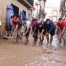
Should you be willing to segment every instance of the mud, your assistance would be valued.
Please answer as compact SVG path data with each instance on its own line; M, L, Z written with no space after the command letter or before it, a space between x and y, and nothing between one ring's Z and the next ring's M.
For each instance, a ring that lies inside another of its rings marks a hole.
M31 44L33 40L32 39L29 40L32 40L28 45L23 45L25 44L21 41L20 43L12 44L8 44L8 41L6 40L0 39L0 66L66 66L66 46L58 47L58 44L56 43L54 44L53 42L52 46L44 47L45 45L42 47L37 46L39 45L33 46L33 44Z

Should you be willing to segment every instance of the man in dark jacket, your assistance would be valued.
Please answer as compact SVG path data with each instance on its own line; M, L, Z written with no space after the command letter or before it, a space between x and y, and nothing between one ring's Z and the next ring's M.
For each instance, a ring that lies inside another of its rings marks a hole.
M29 26L31 26L31 30L33 35L34 41L34 45L35 47L38 37L38 24L37 19L32 19L31 25Z
M45 21L43 28L42 33L44 32L47 38L47 44L51 43L49 44L51 44L53 39L53 37L55 33L55 26L53 21L49 19L46 19L46 23ZM50 34L50 39L49 37ZM49 41L50 41L50 42L49 43Z
M43 25L45 21L44 22L45 15L43 14L41 14L40 19L38 26L38 32L40 41L39 42L39 46L42 46L43 45L44 35L42 34L41 33L43 29Z

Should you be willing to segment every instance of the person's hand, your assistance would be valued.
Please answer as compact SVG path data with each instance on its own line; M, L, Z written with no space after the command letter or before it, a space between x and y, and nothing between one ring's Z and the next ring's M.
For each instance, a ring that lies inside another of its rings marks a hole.
M30 33L33 34L33 31L31 29Z
M23 33L24 36L27 34Z
M46 35L49 35L49 33L46 33Z
M47 31L46 36L49 36L49 33Z
M42 37L44 35L41 33L40 32L39 37Z

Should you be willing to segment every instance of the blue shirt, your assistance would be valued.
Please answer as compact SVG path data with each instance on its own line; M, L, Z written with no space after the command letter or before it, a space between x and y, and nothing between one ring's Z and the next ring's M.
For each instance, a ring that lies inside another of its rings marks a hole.
M51 19L47 32L51 33L50 32L54 29L55 29L55 26L53 21Z

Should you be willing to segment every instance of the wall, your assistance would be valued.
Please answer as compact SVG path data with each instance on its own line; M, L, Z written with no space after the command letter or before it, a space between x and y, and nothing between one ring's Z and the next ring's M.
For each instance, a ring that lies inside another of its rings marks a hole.
M0 0L0 19L2 22L2 26L0 28L0 33L5 31L5 27L6 19L6 9L7 5L12 3L13 4L18 7L19 7L19 11L25 10L26 12L26 14L27 18L29 13L31 17L31 10L28 10L26 7L16 0Z
M39 1L39 2L41 6L41 10L44 10L45 6L45 4L44 0L43 0Z

